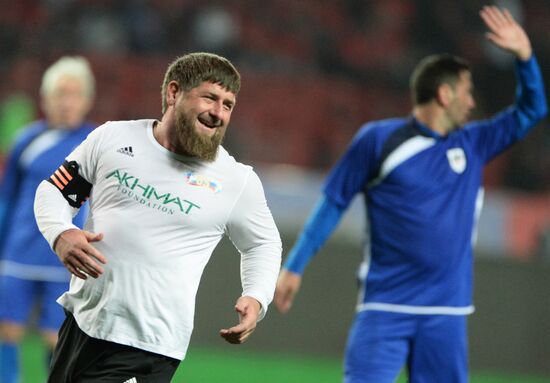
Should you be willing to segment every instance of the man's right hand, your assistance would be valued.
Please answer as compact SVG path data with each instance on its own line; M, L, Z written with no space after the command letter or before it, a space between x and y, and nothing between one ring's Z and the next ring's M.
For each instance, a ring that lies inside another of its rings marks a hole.
M97 234L82 230L76 229L70 229L60 234L55 243L54 249L60 260L69 271L77 277L85 280L89 276L96 278L103 273L103 269L100 264L107 264L106 258L93 246L89 243L101 241L104 238L102 233Z
M274 301L277 308L281 313L287 313L291 307L294 300L294 298L300 287L302 278L300 274L297 274L287 270L283 269L280 274L278 279L276 288L275 293Z

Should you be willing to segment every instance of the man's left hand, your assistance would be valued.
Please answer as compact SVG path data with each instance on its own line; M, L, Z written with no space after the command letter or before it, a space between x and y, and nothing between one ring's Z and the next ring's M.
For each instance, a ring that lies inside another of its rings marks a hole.
M514 54L522 61L526 61L532 56L532 49L530 41L525 31L514 19L510 12L506 9L502 10L495 6L484 6L480 12L480 15L489 30L486 37L497 46Z

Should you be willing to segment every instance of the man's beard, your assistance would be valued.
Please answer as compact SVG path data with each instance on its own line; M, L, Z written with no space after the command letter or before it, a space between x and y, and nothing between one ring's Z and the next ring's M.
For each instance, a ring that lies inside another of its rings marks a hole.
M195 130L193 122L182 112L177 114L176 119L176 132L178 141L177 150L187 156L210 162L214 161L216 159L218 148L222 142L225 134L226 127L224 126L217 127L213 136L207 136L198 134Z

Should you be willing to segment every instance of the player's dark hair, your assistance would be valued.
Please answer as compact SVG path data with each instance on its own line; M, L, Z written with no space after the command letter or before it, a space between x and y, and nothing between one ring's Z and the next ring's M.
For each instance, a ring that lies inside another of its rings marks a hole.
M240 75L231 62L225 58L211 53L197 52L184 55L178 58L170 64L165 74L161 92L162 98L162 114L166 111L167 107L166 100L166 92L168 84L172 81L176 81L182 87L184 91L188 91L206 81L221 85L227 90L237 95L240 89Z
M410 88L413 105L420 105L428 102L436 97L439 86L446 83L454 87L458 81L460 73L466 71L471 72L470 65L462 58L448 54L437 54L428 56L419 62L412 74L410 78Z

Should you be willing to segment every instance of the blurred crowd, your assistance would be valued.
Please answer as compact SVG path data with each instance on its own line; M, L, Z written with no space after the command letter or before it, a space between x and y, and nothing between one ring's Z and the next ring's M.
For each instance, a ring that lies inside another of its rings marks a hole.
M477 104L476 118L489 116L513 101L514 88L513 63L509 57L489 47L484 40L484 31L478 12L484 1L422 0L275 0L264 1L228 0L224 1L154 0L20 0L13 2L3 1L0 19L0 112L1 151L5 149L17 128L40 113L36 104L41 72L63 54L81 54L89 58L97 78L97 99L90 118L99 123L109 120L160 117L160 77L169 61L183 53L198 50L215 52L226 56L234 62L243 76L243 85L226 144L239 160L254 163L285 163L322 170L328 169L336 160L360 125L368 120L408 114L410 107L408 85L409 74L416 62L425 55L437 52L449 52L463 56L473 64ZM550 122L547 118L527 140L490 165L486 175L488 185L530 192L550 191L550 158L547 154L550 143ZM509 0L495 2L509 8L525 27L531 38L547 84L550 84L550 2L546 0Z

